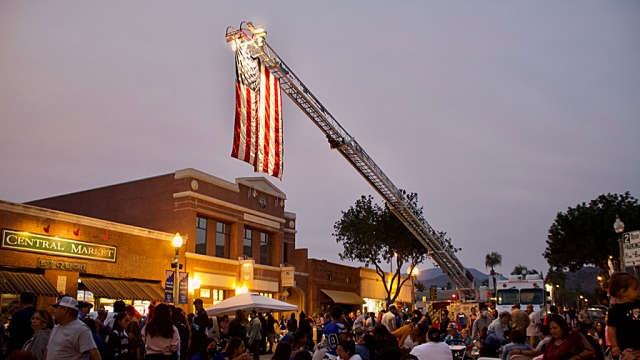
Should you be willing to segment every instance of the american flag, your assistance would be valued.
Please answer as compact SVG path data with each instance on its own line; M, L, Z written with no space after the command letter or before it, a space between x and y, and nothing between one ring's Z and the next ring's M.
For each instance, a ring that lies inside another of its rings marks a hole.
M281 179L283 171L283 132L281 92L279 82L259 60L253 58L239 46L236 55L236 107L233 150L231 156L254 165L254 171L266 173Z

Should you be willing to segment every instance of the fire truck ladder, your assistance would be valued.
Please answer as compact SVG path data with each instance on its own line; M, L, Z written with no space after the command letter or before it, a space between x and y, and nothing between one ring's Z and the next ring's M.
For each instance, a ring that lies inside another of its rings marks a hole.
M249 35L242 26L237 30L231 27L227 28L226 40L234 46L241 47L254 58L261 60L272 74L280 80L280 87L289 97L318 127L326 136L332 149L337 149L382 197L389 204L392 211L419 240L427 248L428 254L443 271L465 295L467 299L475 298L475 283L473 275L465 268L454 254L452 247L445 242L443 237L434 230L417 210L382 171L371 158L349 133L345 130L267 43L264 39L266 32L261 28L256 28L250 23L244 23L253 35Z

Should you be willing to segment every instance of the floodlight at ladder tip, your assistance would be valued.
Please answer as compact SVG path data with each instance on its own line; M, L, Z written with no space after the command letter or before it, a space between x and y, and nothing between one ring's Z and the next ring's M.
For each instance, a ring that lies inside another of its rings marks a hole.
M234 53L237 49L237 45L236 40L231 40L233 41L230 41L232 51L234 51Z

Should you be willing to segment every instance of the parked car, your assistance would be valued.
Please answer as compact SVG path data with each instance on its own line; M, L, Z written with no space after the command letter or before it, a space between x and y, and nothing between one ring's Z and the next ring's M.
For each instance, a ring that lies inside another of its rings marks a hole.
M592 307L587 310L590 316L594 323L599 322L604 322L605 313L602 309L594 307Z

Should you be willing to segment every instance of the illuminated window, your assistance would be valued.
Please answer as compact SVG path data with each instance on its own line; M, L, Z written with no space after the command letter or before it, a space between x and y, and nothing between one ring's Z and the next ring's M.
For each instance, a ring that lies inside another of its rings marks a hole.
M248 257L252 257L252 244L253 240L252 238L253 234L251 229L245 229L243 245L243 255L247 256Z
M270 298L273 298L273 294L271 293L258 293L259 295Z
M230 258L230 232L231 226L225 223L217 222L216 227L216 252L215 256L223 258Z
M207 299L211 297L211 289L200 288L200 298L204 298Z
M196 226L196 234L195 253L202 254L206 255L207 241L207 219L202 217L197 217Z

